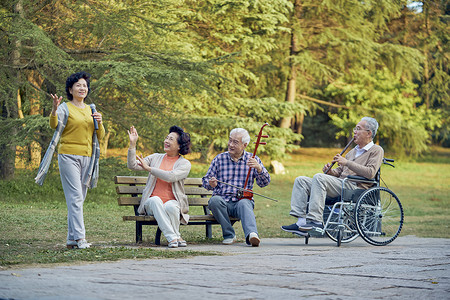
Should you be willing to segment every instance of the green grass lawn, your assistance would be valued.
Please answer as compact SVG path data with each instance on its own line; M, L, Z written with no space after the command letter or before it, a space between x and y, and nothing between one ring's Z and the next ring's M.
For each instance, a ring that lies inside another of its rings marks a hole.
M150 247L156 230L155 226L144 226L144 243L138 247L134 244L135 228L133 222L122 222L122 216L132 214L132 207L118 207L113 180L114 175L146 175L129 171L123 161L111 158L101 160L99 187L89 191L84 207L84 213L87 238L95 247L81 251L65 250L66 232L66 205L58 173L54 171L50 173L44 185L40 187L34 183L35 172L18 170L15 179L7 181L0 181L0 264L2 268L21 265L56 263L72 263L82 261L101 261L127 258L182 257L208 254L191 251L169 251L156 247ZM449 222L450 204L448 195L450 191L450 149L434 148L431 154L417 161L395 161L395 169L387 166L382 168L382 176L388 187L396 193L404 206L405 220L401 235L415 235L423 237L433 237L450 238ZM255 197L255 212L257 219L259 232L262 239L272 237L295 237L280 230L280 225L291 224L295 219L289 216L292 183L298 175L311 176L320 171L322 167L339 149L304 148L295 153L284 163L287 171L286 175L272 175L272 183L264 189L255 188L255 191L280 200L276 202L260 197ZM221 243L221 231L219 226L213 226L213 240L206 240L203 226L182 226L181 231L184 238L190 243ZM202 177L207 169L209 164L202 164L194 161L190 177ZM240 222L235 227L238 239L242 242L244 238ZM330 246L335 244L330 239Z

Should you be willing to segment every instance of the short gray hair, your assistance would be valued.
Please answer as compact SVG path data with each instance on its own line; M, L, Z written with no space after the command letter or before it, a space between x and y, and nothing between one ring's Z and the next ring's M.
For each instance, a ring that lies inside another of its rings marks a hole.
M243 136L241 138L242 143L245 144L249 144L250 140L250 136L247 130L246 130L242 128L235 128L230 131L230 137L235 134Z
M379 127L379 125L376 119L371 117L364 117L360 120L366 122L367 130L370 130L372 133L372 138L373 140L375 136Z

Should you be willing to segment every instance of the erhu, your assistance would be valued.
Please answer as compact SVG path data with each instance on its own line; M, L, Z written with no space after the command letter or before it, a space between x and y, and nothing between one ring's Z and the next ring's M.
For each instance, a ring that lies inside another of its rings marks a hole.
M239 200L244 198L252 200L253 196L253 192L250 190L246 188L252 168L249 168L245 181L243 188L243 189L238 190L237 197ZM266 142L261 142L261 138L267 138L270 136L266 135L262 135L262 130L263 132L264 127L270 125L266 122L261 128L257 137L257 141L255 143L255 148L252 157L253 159L256 155L256 152L260 144L262 145L266 145Z
M354 136L350 141L340 153L339 155L343 155L345 152L353 142L354 140ZM333 162L329 167L324 173L325 174L327 174L329 172L336 162Z

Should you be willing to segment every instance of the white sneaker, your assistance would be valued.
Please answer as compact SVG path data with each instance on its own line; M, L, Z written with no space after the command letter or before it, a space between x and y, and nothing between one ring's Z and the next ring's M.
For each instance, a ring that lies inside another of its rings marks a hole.
M86 241L86 239L79 239L81 240L77 241L77 246L79 249L83 249L90 248L91 244Z
M178 242L176 239L174 240L170 242L169 241L168 248L177 248L179 247Z
M224 239L222 243L226 245L230 245L234 243L236 241L236 237L234 236L235 237L231 238Z
M260 240L258 236L255 232L253 232L249 234L249 241L252 247L258 247L260 243Z

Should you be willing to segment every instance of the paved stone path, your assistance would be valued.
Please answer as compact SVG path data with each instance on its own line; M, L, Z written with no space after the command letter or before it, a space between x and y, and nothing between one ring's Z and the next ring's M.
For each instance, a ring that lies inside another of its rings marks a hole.
M312 299L450 299L450 239L419 238L412 236L399 237L389 246L378 247L372 246L359 239L338 248L330 239L310 239L309 245L305 245L302 238L263 239L260 248L248 247L241 243L228 246L218 245L189 245L188 249L192 250L220 252L224 255L173 259L126 260L117 262L41 268L11 269L0 271L0 299L133 299L137 298L152 299L298 299L303 296ZM183 251L178 249L166 251Z

